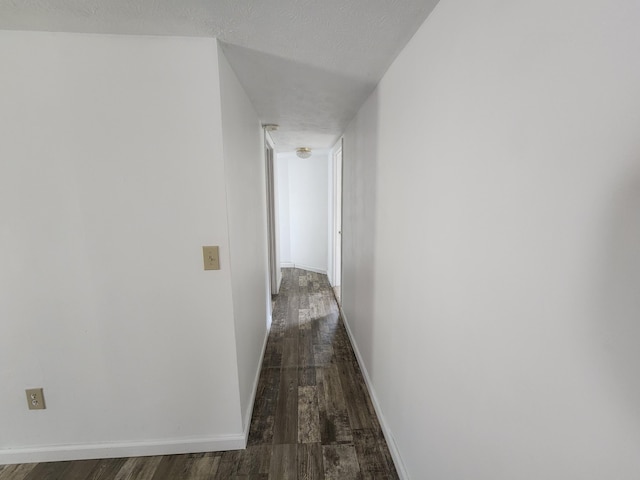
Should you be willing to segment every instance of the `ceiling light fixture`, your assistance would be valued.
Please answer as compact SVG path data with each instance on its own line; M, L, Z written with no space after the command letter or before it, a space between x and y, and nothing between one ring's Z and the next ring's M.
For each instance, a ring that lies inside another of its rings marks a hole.
M311 148L307 147L300 147L296 149L296 153L298 157L305 159L309 158L312 154L311 152Z

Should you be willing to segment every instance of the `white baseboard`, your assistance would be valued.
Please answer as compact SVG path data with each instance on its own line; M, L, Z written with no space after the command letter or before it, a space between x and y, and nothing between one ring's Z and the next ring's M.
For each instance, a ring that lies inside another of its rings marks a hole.
M245 448L245 436L241 434L235 435L219 435L208 437L177 439L165 439L157 441L108 443L76 445L62 445L9 449L0 450L0 465L10 464L76 460L114 458L163 455L206 452L234 450Z
M312 272L326 275L328 271L305 265L300 264L296 264L295 263L294 268L300 269Z
M386 441L392 457L398 474L401 480L410 480L405 466L394 438L382 411L376 395L367 370L351 331L348 323L341 306L339 305L340 314L343 320L348 335L364 378L367 388L377 415Z
M248 439L250 427L250 423L252 416L259 380L262 369L262 365L264 361L264 357L270 331L270 328L267 328L260 356L260 361L255 378L250 401L245 412L243 429L244 441L242 448L246 448L246 446ZM269 322L270 327L271 322Z
M292 263L286 262L288 263L281 263L281 268L295 268L321 274L327 274L327 270L323 270L318 268L302 264Z

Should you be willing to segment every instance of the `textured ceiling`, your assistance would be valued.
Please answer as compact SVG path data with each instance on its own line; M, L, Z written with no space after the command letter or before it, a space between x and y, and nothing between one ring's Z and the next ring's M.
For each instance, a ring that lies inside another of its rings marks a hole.
M278 151L290 151L299 146L327 148L333 145L362 103L371 92L392 61L433 9L438 0L0 0L0 29L122 34L201 36L216 37L222 41L225 54L251 99L263 123L279 123L281 128L272 134Z

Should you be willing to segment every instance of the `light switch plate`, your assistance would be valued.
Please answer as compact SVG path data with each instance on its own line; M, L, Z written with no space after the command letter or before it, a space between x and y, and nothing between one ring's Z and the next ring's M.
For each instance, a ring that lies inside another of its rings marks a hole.
M204 270L220 270L219 257L219 246L203 246L203 250Z
M43 392L43 388L35 388L33 389L27 389L26 393L28 404L28 408L31 410L46 409Z

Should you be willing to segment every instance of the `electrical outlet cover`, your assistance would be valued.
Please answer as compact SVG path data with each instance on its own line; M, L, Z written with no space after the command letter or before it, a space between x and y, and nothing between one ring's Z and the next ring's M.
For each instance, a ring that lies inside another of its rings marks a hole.
M43 388L37 388L33 389L27 389L26 393L28 404L29 409L32 410L42 409L46 409L43 392Z

